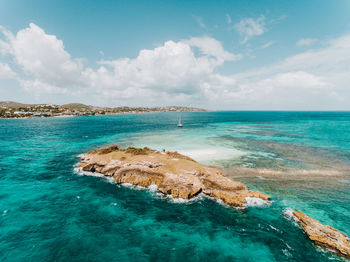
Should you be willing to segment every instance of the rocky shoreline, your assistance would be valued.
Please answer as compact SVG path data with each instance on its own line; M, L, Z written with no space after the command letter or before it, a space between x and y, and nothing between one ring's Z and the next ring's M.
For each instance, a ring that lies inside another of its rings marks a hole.
M160 152L146 148L141 149L135 148L120 149L115 145L110 147L97 150L87 153L81 156L81 161L78 165L83 171L96 172L113 178L117 183L128 183L139 186L146 187L153 185L157 186L157 190L163 194L170 195L174 198L190 199L201 193L214 198L222 200L226 204L236 207L244 207L248 201L261 200L267 201L271 197L260 192L250 190L243 184L230 179L218 169L204 166L190 158L182 155L176 152Z
M321 224L320 222L312 218L301 212L297 211L293 211L293 215L295 216L296 220L302 227L309 239L317 245L335 252L350 259L350 243L348 237L344 234L330 226Z
M146 148L136 148L130 147L125 149L121 149L116 145L92 151L80 156L81 162L77 165L84 171L98 173L113 179L117 183L128 183L136 186L156 188L161 193L172 196L174 198L190 199L201 193L207 196L217 199L230 206L240 208L244 208L249 203L266 203L270 199L269 195L257 191L253 191L243 184L229 178L217 168L205 166L188 157L175 152L165 151L161 152ZM350 244L346 235L329 226L325 225L310 217L301 212L293 211L292 213L293 217L301 226L308 237L317 245L335 252L343 256L350 258Z

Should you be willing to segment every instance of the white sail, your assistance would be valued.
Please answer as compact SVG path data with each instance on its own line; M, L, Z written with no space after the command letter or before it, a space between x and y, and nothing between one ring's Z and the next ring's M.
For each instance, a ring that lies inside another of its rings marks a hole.
M181 115L179 118L178 126L177 124L178 127L182 127L183 126L181 120Z

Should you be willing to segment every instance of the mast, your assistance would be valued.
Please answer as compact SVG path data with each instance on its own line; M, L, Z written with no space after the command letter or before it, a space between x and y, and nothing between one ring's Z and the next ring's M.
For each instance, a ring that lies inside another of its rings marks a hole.
M181 127L183 126L181 122L181 114L179 118L178 125L176 126Z

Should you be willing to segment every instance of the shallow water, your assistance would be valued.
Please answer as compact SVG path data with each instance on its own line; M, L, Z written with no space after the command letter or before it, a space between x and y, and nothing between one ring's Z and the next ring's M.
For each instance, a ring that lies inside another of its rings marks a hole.
M171 260L216 261L314 261L343 260L337 256L312 245L300 228L283 214L283 210L290 208L299 210L350 235L350 112L201 112L197 113L181 113L184 128L176 128L179 113L160 113L70 118L0 120L0 261L155 261ZM222 167L229 175L255 189L271 195L274 201L270 206L250 207L244 211L226 207L210 199L202 198L186 203L177 203L148 190L138 190L117 185L103 178L79 175L74 170L78 155L98 147L116 142L123 146L146 146L157 149L177 150L194 158L202 163ZM248 173L241 168L251 168Z

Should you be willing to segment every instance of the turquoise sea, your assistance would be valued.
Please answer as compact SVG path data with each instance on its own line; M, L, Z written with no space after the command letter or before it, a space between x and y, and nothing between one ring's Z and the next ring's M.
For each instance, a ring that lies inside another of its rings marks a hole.
M304 212L325 224L330 225L350 236L350 112L201 112L197 113L181 113L184 128L176 128L179 113L126 114L105 116L35 119L0 119L0 261L329 261L344 261L344 259L314 246L300 229L283 211L290 208ZM200 197L193 201L186 202L173 200L149 191L126 187L115 184L101 177L82 175L75 171L78 155L99 147L115 143L125 146L146 146L157 149L177 150L205 164L221 167L228 175L254 189L272 195L272 204L267 206L250 207L245 210L230 208L210 199Z

